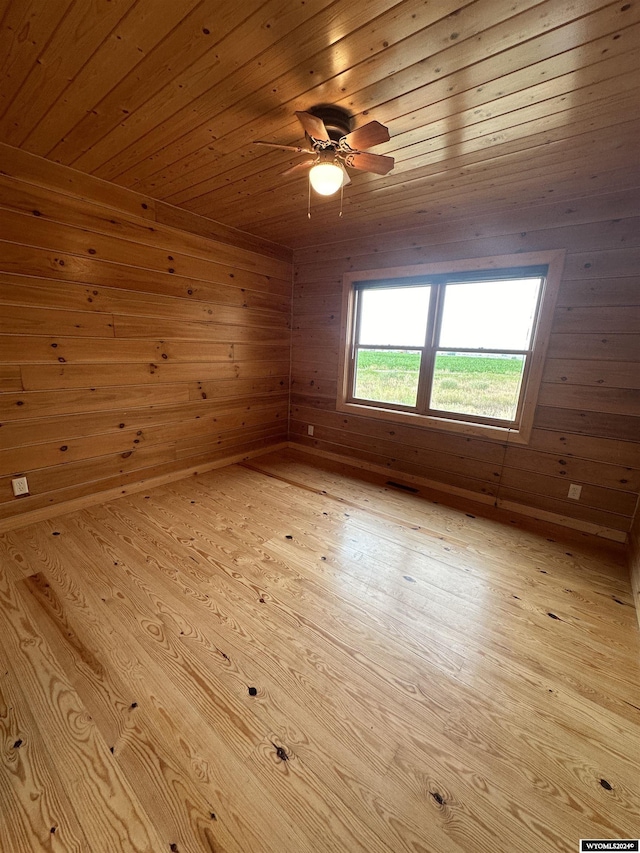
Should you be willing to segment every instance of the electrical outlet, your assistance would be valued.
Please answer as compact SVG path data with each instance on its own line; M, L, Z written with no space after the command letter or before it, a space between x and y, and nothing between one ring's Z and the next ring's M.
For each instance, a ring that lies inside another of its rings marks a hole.
M314 435L314 426L312 425L308 425L308 429L307 427L309 437Z
M579 500L581 496L582 486L577 484L571 484L569 487L568 496L570 499Z
M14 496L16 497L29 496L29 489L27 479L26 477L19 477L11 480Z

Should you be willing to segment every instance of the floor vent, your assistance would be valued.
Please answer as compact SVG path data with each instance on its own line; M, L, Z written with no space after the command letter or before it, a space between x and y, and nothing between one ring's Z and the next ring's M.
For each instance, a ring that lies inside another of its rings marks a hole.
M385 485L398 489L412 493L417 494L419 493L419 489L400 483L393 481L387 481Z

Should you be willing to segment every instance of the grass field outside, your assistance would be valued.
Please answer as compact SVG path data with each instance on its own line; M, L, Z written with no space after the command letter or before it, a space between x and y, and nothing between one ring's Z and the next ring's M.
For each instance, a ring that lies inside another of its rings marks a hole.
M444 353L437 354L432 391L431 408L449 412L512 420L515 416L523 368L523 357L495 357ZM412 406L416 405L416 399L421 353L398 350L359 350L356 368L355 396L362 399Z

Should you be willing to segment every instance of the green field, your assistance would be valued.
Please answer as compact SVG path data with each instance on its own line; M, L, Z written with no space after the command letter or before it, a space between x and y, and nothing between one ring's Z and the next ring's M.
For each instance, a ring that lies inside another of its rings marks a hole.
M522 362L519 358L495 358L442 354L437 356L433 383L431 407L435 409L512 420L515 415L515 409L521 380ZM408 405L415 405L420 359L420 354L415 352L362 350L358 354L356 377L356 394L358 398Z

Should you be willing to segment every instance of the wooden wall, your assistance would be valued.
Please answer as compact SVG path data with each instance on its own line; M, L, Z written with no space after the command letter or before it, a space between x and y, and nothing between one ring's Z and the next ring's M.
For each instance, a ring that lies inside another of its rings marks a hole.
M290 346L291 260L288 250L17 150L0 145L0 525L12 525L18 515L115 488L135 488L140 482L202 467L286 440L289 396ZM15 475L27 475L32 496L14 499L10 481Z
M454 221L429 223L423 227L300 250L294 254L295 270L293 325L291 439L317 451L344 454L364 465L384 466L407 477L421 477L440 486L546 518L566 518L573 526L623 539L630 526L640 487L640 230L636 189L561 203L550 203ZM339 413L335 410L342 276L347 271L566 247L567 257L530 445L515 446ZM583 485L581 501L567 499L569 483ZM308 424L314 424L314 438L307 436Z

